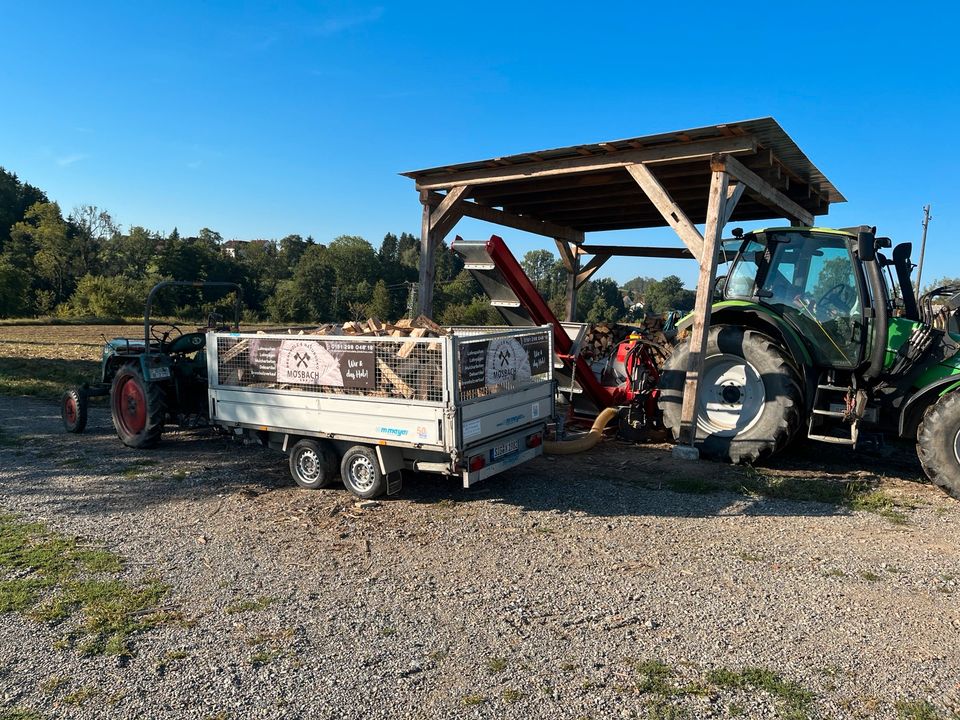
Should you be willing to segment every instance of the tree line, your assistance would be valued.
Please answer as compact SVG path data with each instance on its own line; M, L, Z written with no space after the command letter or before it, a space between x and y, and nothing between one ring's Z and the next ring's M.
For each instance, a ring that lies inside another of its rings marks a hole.
M377 247L359 236L340 236L325 244L294 233L278 240L227 241L217 232L206 227L193 236L181 236L177 229L165 234L135 225L124 230L106 210L90 205L79 206L67 215L42 191L0 167L0 318L49 316L115 318L140 316L149 287L165 279L234 281L243 288L246 321L314 323L377 317L394 321L415 311L419 260L419 238L409 233L387 233ZM692 295L674 275L664 279L634 278L622 288L608 277L588 282L578 292L578 317L589 322L622 320L636 314L635 302L642 298L645 309L658 312L692 307ZM502 321L459 258L445 246L437 253L434 316L441 324L496 324ZM561 318L565 311L566 273L561 262L547 250L528 251L521 263L543 297ZM193 290L160 297L157 313L196 319L223 305Z

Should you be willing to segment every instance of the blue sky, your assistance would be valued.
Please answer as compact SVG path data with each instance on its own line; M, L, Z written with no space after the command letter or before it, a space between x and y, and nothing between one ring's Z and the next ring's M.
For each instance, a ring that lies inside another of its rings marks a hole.
M121 224L192 233L207 226L230 238L281 237L294 231L326 242L339 234L359 234L378 245L385 232L419 231L420 207L412 182L399 171L585 142L594 142L769 115L773 115L848 199L820 222L838 227L870 222L896 240L919 240L922 205L933 204L925 277L960 274L953 243L960 229L960 186L955 177L960 161L960 66L954 46L960 13L952 3L816 3L460 3L239 3L221 2L28 3L0 0L5 72L0 73L0 165L47 191L67 211L82 203L108 209ZM623 259L601 272L622 281L639 274L659 276L674 272L692 283L696 272L693 262ZM518 254L551 241L466 220L455 231L475 239L499 231ZM667 229L606 235L604 241L676 243Z

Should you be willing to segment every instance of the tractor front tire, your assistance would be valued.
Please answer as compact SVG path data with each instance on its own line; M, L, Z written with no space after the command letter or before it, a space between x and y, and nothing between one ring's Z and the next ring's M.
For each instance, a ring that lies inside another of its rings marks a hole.
M960 499L960 393L951 392L927 408L918 429L917 436L917 453L923 469L931 481L955 498Z
M754 463L782 450L801 427L804 407L800 376L787 352L774 338L753 329L719 324L709 330L696 414L696 444L702 456L735 463ZM682 401L689 350L689 341L676 348L666 362L660 381L660 405L664 424L679 439Z
M146 383L137 365L127 364L118 370L113 380L110 393L112 420L119 438L126 446L134 448L147 448L155 446L159 440L163 431L166 412L166 404L163 388L157 383Z
M65 430L70 433L82 433L86 427L88 412L88 398L83 388L72 388L62 395L61 408L61 416Z

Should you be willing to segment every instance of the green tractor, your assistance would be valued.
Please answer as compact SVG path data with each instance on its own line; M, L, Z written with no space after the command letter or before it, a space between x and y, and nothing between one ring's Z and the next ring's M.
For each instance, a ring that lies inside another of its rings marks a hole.
M86 427L89 397L109 395L112 420L120 440L130 448L154 447L168 422L182 427L202 425L208 418L207 371L205 347L207 330L229 330L217 313L210 314L206 328L186 333L175 324L151 322L151 311L155 297L161 289L172 286L200 288L228 288L236 292L234 331L238 331L243 292L237 283L166 281L154 286L148 295L144 315L144 333L142 339L116 338L105 342L102 352L100 372L96 382L68 390L62 397L61 416L67 432L82 433Z
M735 239L724 243L724 250L734 253L729 272L717 282L718 301L713 305L696 413L696 445L703 456L734 462L752 463L780 451L799 435L821 442L858 447L880 444L885 434L915 441L921 465L931 480L953 496L960 498L960 337L950 331L950 317L937 310L929 294L917 301L911 281L910 243L899 244L884 256L891 240L875 237L875 229L864 227L848 231L789 226L752 232L734 231ZM658 389L664 424L679 438L682 394L690 343L680 343L665 365ZM952 295L945 307L955 309L960 301L960 288L938 288L938 295ZM689 316L678 325L682 329L693 323Z

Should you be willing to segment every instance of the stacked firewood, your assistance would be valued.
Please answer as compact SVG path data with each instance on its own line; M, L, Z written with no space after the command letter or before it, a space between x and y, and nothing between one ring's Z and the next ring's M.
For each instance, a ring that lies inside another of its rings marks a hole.
M619 324L614 324L603 322L592 325L589 329L581 345L580 355L590 362L605 358L614 352L614 348L633 334L638 334L648 341L662 348L667 356L672 345L663 331L664 321L660 316L650 315L644 317L643 321L635 325Z
M327 324L305 333L311 335L341 335L355 337L380 337L411 338L410 342L401 343L395 352L379 353L377 360L377 381L375 389L363 394L377 396L394 396L398 394L407 399L422 400L432 399L431 392L435 395L442 386L442 368L438 344L432 343L423 347L432 352L427 355L421 353L411 358L417 345L415 338L440 337L446 333L445 329L426 316L420 315L415 320L401 319L394 323L383 322L374 316L364 321L347 321L341 325Z

